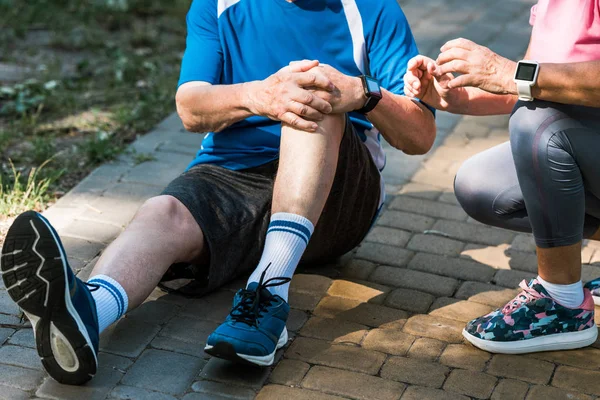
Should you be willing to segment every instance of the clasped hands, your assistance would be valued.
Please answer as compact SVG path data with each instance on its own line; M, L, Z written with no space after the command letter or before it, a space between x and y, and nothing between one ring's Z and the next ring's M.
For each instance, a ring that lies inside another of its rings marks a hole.
M465 94L465 87L474 87L495 94L515 94L514 85L512 78L516 67L516 63L498 55L489 49L466 39L459 38L448 42L441 47L441 52L436 60L420 55L413 58L409 61L404 79L405 83L405 92L407 96L420 99L435 108L444 110L460 96Z
M267 117L290 125L298 129L310 132L316 131L318 127L316 122L323 120L327 114L349 112L364 106L364 94L360 78L348 76L328 65L322 64L315 60L303 60L292 62L264 80L250 83L255 86L248 91L250 110L253 114Z

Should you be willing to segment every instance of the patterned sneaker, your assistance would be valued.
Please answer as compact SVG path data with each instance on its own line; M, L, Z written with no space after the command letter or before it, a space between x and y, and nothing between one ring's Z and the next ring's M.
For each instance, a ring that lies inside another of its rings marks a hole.
M205 350L210 355L232 361L250 363L261 366L268 366L273 364L276 350L285 346L288 340L286 324L290 308L286 301L278 295L271 294L266 288L281 285L289 282L290 278L272 278L263 283L264 271L258 283L254 282L249 284L247 289L242 289L237 292L234 298L232 310L226 320L208 338Z
M593 280L588 282L584 285L584 288L588 289L591 293L593 300L595 304L600 306L600 278L597 278Z
M96 372L99 335L95 303L86 284L76 278L68 264L64 249L56 232L45 218L36 212L30 211L20 215L10 228L3 246L0 267L4 283L10 296L23 310L33 327L38 353L47 372L60 383L78 385L89 381Z
M587 346L595 342L598 333L594 318L594 305L590 292L584 289L584 302L576 308L568 308L553 300L543 286L534 278L528 285L524 279L519 286L524 290L502 308L469 322L463 332L463 336L475 346L489 352L496 353L517 354L534 352L573 349Z

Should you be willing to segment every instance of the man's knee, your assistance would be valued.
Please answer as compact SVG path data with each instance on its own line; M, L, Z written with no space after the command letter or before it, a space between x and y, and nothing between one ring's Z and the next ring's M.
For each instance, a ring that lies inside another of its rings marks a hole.
M198 226L196 222L189 211L179 200L172 196L168 195L160 195L146 200L139 210L134 218L134 222L147 222L156 224L161 229L168 230L174 233L180 232L185 234L194 229Z
M327 138L334 139L340 143L343 137L346 125L347 117L346 113L339 113L335 114L331 114L325 115L323 119L319 121L315 121L319 127L315 133L320 133L326 135ZM282 127L282 133L288 130L292 130L297 131L297 129L290 126L291 125L283 124ZM308 134L314 134L313 132ZM293 135L290 136L294 137Z

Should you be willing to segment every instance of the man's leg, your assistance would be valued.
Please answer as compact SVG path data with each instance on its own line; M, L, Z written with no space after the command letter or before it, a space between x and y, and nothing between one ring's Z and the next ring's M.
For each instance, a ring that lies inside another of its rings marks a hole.
M8 233L2 250L1 267L3 280L12 299L20 305L32 323L39 355L45 368L52 377L62 383L81 384L92 378L97 369L97 356L100 331L113 322L127 310L127 297L131 298L130 308L139 305L155 287L162 275L173 262L192 260L199 255L203 238L197 223L182 204L170 196L160 196L146 202L127 229L106 251L92 273L91 283L85 283L76 278L68 264L65 252L57 233L43 216L34 212L27 212L17 218Z
M262 257L257 267L250 277L247 283L258 282L263 272L265 272L264 280L276 277L291 278L301 258L320 216L331 189L336 172L340 143L344 133L346 117L342 115L332 115L319 122L319 129L314 133L309 133L284 125L282 129L279 167L274 186L271 220ZM289 283L271 287L269 290L287 300Z
M189 262L198 258L202 251L204 241L202 231L188 209L174 197L164 195L152 198L145 202L126 229L103 253L90 275L89 282L100 287L91 294L96 301L101 332L108 326L117 320L122 314L139 306L155 288L166 271L172 264L180 262Z
M257 267L250 277L247 288L236 293L233 308L228 318L209 336L205 350L211 355L235 361L240 360L260 365L272 365L276 350L287 343L286 323L289 312L287 301L289 282L304 252L325 205L335 178L340 148L346 122L346 115L330 115L318 123L319 127L314 134L283 126L282 131L279 167L274 186L271 221L268 227L264 250Z

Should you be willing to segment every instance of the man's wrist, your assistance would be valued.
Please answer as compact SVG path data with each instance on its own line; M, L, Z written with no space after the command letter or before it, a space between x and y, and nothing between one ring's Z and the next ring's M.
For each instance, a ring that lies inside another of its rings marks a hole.
M249 81L241 84L242 90L240 91L241 97L240 99L241 107L249 112L254 115L258 115L257 105L255 99L255 94L258 89L256 88L260 85L260 81Z
M504 82L503 87L506 94L517 95L518 93L516 84L513 79L517 65L518 64L512 61L508 60L503 72L503 78Z
M360 77L352 77L353 84L352 85L354 95L353 96L354 101L352 105L352 110L356 110L361 109L366 104L367 98L365 94L364 87L362 81Z

